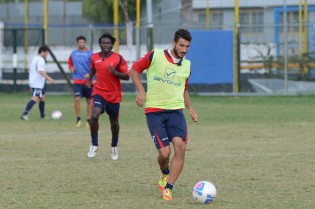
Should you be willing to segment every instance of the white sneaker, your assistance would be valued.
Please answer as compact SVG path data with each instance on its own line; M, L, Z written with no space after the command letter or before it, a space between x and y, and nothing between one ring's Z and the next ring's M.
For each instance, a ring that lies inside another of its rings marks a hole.
M118 151L118 147L111 147L111 159L113 160L117 160L119 155Z
M91 145L89 151L87 155L89 158L95 157L96 153L98 149L98 146L95 146Z
M23 115L19 118L22 120L29 121L29 116L27 115Z

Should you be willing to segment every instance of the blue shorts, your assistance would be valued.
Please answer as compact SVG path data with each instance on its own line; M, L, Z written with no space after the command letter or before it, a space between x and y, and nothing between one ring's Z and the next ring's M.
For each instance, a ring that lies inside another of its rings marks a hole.
M183 113L183 110L169 110L165 111L148 113L146 115L147 123L152 139L153 140L156 147L158 149L168 146L174 137L181 137L186 144L188 140L187 131L187 126L185 117Z
M36 88L31 88L32 90L32 96L38 97L41 98L43 98L41 97L45 95L45 90L44 89Z
M74 92L74 96L85 97L86 99L90 99L91 98L92 88L88 88L86 85L82 84L74 84L74 89L73 87Z
M119 117L120 103L110 103L108 102L100 96L98 95L94 95L92 99L92 108L97 107L101 109L102 110L101 114L102 113L106 112L111 118L114 118L118 120Z

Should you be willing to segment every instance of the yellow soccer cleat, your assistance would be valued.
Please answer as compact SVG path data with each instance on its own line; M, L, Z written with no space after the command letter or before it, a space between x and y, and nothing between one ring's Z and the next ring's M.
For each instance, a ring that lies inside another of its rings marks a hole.
M173 200L172 194L172 190L168 189L164 189L162 193L162 198L169 201Z
M160 179L159 182L159 188L162 193L166 185L168 180L168 176L170 175L167 174L162 174Z

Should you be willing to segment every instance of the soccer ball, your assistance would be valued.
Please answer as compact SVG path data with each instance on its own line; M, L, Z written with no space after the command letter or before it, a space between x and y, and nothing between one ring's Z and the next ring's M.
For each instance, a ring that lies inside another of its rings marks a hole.
M214 200L217 194L216 187L211 183L207 181L200 181L194 186L192 194L195 201L199 203L206 204L211 204Z
M53 119L57 120L62 118L62 112L58 110L54 110L56 111L53 111L51 115L52 119Z

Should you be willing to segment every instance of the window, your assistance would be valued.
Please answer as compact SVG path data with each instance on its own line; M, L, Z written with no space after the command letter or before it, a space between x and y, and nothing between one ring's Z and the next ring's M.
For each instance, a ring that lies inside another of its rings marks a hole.
M223 13L221 12L213 12L211 15L211 21L210 21L212 28L217 29L222 29L223 23Z
M288 11L287 14L287 32L290 33L297 33L299 30L299 12L297 11ZM280 13L280 32L284 32L284 12ZM302 11L302 19L304 15Z
M214 11L210 10L210 29L222 29L223 27L223 15L222 11ZM203 11L199 13L198 17L198 21L201 23L206 23L206 15L205 11Z
M241 11L240 14L240 31L243 33L262 33L263 31L263 26L264 22L263 21L263 11L261 10L249 10L245 11Z

